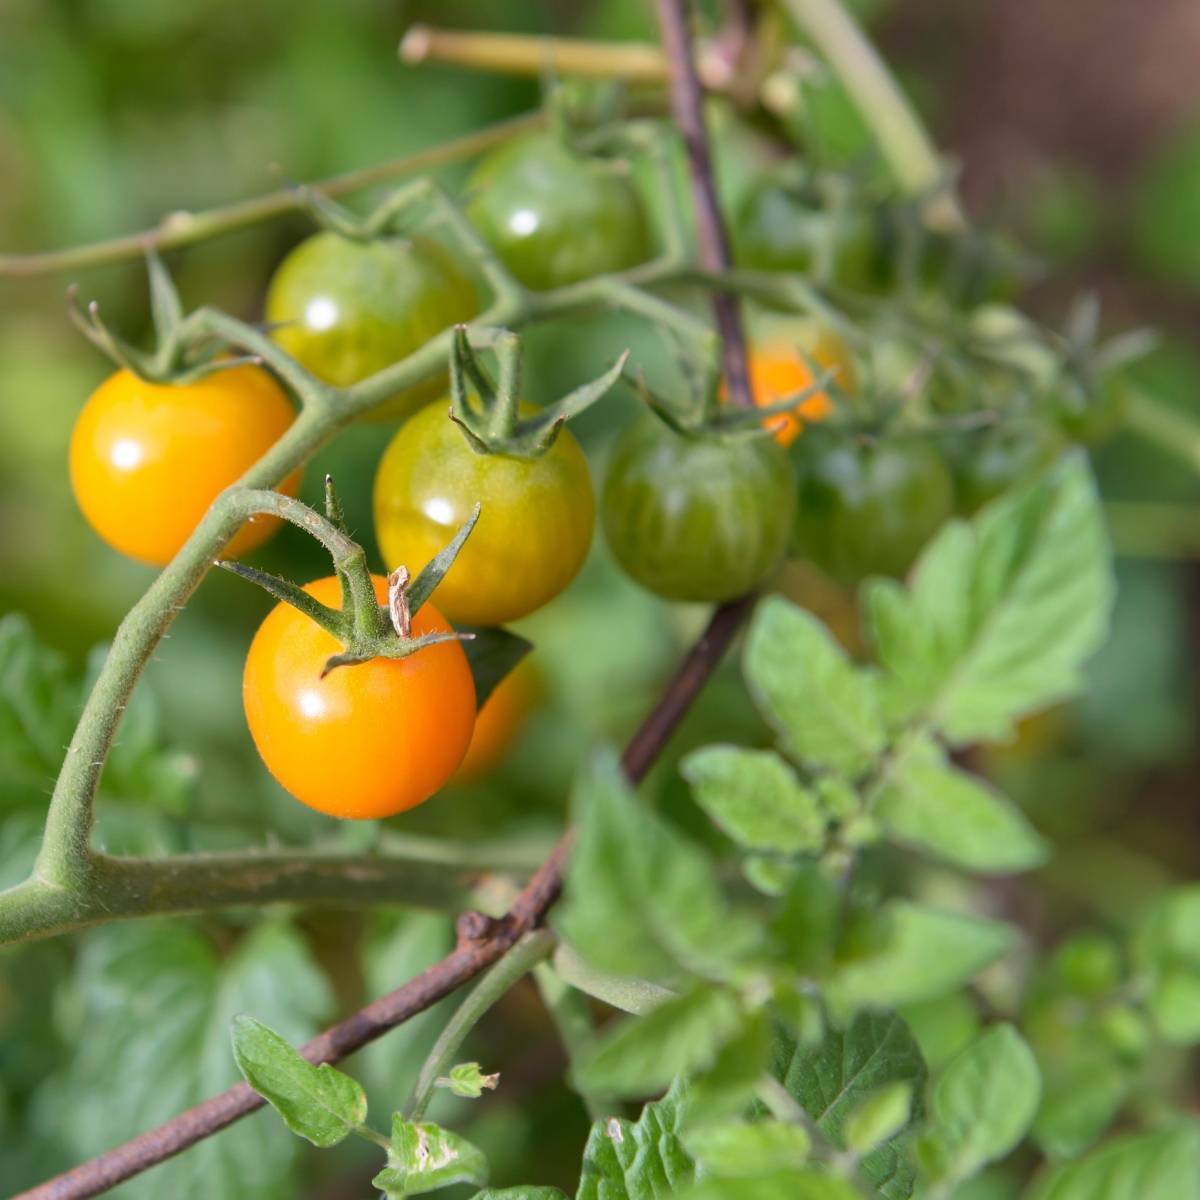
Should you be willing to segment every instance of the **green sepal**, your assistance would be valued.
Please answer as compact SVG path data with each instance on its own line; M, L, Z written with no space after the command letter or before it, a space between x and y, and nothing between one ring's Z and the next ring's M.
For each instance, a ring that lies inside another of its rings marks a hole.
M415 615L432 594L454 562L463 545L478 521L482 506L477 502L470 516L460 527L450 542L430 560L407 589L410 612Z
M622 374L629 351L624 352L607 371L527 419L519 417L520 343L515 334L501 330L492 341L499 368L498 382L493 380L471 346L466 326L460 325L454 329L450 359L451 419L459 426L472 450L481 454L497 454L521 458L538 458L550 449L566 421L584 411L609 391ZM474 391L478 403L472 403L470 392Z
M290 604L339 640L343 640L349 634L348 623L344 613L321 603L294 582L233 560L216 560L214 565L256 585L278 600Z
M327 659L320 674L322 679L339 667L355 665L381 658L396 660L406 658L430 646L452 641L469 642L476 636L469 632L452 631L447 633L433 633L414 638L395 637L380 644L346 650Z

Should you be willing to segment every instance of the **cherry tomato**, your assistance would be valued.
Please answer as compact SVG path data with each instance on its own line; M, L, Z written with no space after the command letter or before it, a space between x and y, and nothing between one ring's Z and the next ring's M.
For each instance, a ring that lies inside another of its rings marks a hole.
M1019 484L1032 478L1057 458L1066 444L1061 432L1049 423L1030 419L1010 422L985 430L977 430L962 434L949 443L951 465L953 470L958 511L970 516L986 503Z
M635 187L617 165L578 155L553 134L534 134L496 149L479 164L468 183L468 216L512 273L528 287L543 291L597 275L624 270L646 260L651 245L644 208Z
M473 735L466 755L452 779L454 784L469 784L485 778L500 764L516 739L536 703L538 694L537 679L530 658L524 658L494 689L478 711Z
M296 415L284 392L267 371L248 365L216 371L196 382L174 385L145 382L124 368L109 376L87 401L74 426L69 449L69 466L72 488L82 512L96 533L113 548L144 563L161 567L172 559L220 493L244 474L287 430ZM278 527L278 519L260 515L237 532L224 552L233 557L262 544ZM280 489L294 496L299 480L299 472L285 480Z
M260 756L277 781L298 800L316 810L338 818L377 819L405 811L425 801L449 779L465 755L474 727L475 695L472 674L460 643L441 642L400 660L382 659L337 668L322 679L325 661L341 649L336 639L299 611L282 601L268 614L251 643L244 671L243 702L249 727ZM427 601L413 618L412 635L449 631L446 619ZM335 576L309 583L305 590L327 606L340 607L340 586ZM386 602L387 580L377 576L374 581L380 603Z
M795 504L795 484L785 451L765 436L728 439L678 435L650 413L625 429L613 449L604 488L602 514L607 541L618 563L638 583L669 600L721 602L751 591L773 571L785 552Z
M575 576L588 553L594 526L594 500L587 462L575 437L564 428L548 451L535 459L476 453L447 413L448 401L442 400L422 409L405 423L386 449L376 475L373 495L376 533L383 556L390 567L406 566L414 576L450 539L478 503L482 506L479 521L437 590L438 604L455 623L494 626L525 616L552 600ZM532 406L522 405L523 416L537 411Z
M748 267L765 270L811 273L829 255L829 281L846 287L860 288L870 280L876 251L876 233L871 215L853 207L837 211L826 206L811 188L797 187L768 175L750 188L740 205L735 223L739 262Z
M769 406L811 387L814 382L814 373L800 351L820 369L833 372L833 382L846 391L856 386L853 363L845 346L834 334L823 331L807 346L797 347L782 339L755 347L751 352L748 363L750 385L755 404L760 407ZM788 446L799 436L805 424L821 420L833 411L833 403L823 388L799 403L793 411L774 414L763 419L763 425L782 446Z
M793 554L811 561L839 581L853 585L869 574L903 576L921 549L952 512L953 492L951 476L933 443L917 437L870 438L814 426L791 448L798 481L798 510L791 543Z
M408 356L445 329L475 317L479 311L479 297L473 282L450 250L432 238L418 237L356 241L326 230L308 238L288 254L271 279L266 300L266 320L278 326L272 335L280 345L318 378L338 386L349 386ZM404 415L445 389L445 374L403 391L373 416Z

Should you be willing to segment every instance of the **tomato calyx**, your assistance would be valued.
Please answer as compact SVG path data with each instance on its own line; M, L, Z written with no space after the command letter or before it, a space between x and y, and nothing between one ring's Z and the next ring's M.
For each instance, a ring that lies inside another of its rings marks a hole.
M314 536L330 553L343 596L340 610L322 603L295 582L232 560L219 560L216 565L259 586L269 594L302 612L337 640L344 649L326 660L321 677L340 667L364 663L378 658L402 659L443 641L472 641L476 635L470 631L436 632L412 637L412 618L437 588L479 519L479 504L450 541L411 582L408 569L400 565L388 578L387 605L379 605L364 549L348 533L341 505L330 477L326 476L325 516L295 501L288 502L300 511L300 520L293 511L289 518Z
M537 458L543 456L555 442L566 421L584 411L607 393L621 375L630 352L624 351L609 370L529 417L520 417L520 339L510 330L471 330L486 338L497 360L498 377L494 380L476 354L466 325L455 326L450 358L450 419L459 427L472 450L480 454L496 454L519 458Z
M78 284L72 284L67 291L67 309L70 320L89 341L117 365L145 381L160 384L184 384L193 383L217 371L250 364L260 366L262 359L252 355L230 355L226 344L208 334L195 335L185 316L178 293L164 264L153 248L148 246L145 251L155 342L153 353L139 350L110 329L101 318L98 303L92 300L85 309L78 300Z

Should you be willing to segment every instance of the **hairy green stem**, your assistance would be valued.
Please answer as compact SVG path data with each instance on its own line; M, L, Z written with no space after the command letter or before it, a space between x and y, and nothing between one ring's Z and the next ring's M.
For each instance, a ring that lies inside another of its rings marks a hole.
M574 1062L594 1038L595 1028L584 994L566 983L550 964L543 962L534 967L534 979L544 1004L557 1030L569 1063ZM602 1120L614 1113L614 1105L608 1098L593 1094L571 1082L592 1121Z
M298 188L289 187L252 199L201 212L178 212L168 215L152 228L88 245L58 251L20 255L0 255L0 277L22 278L109 264L140 257L148 247L166 250L190 245L245 228L303 209L306 204ZM326 197L348 195L406 175L422 174L445 165L473 157L517 135L540 127L546 120L541 110L507 119L454 140L384 163L339 175L310 186Z
M809 37L834 70L874 134L883 155L900 187L912 197L928 197L924 214L930 226L950 232L962 228L966 221L944 176L944 169L934 146L915 111L873 45L839 0L778 0L796 23Z
M543 929L527 934L482 977L456 1011L441 1033L422 1067L406 1110L406 1116L413 1121L421 1121L432 1098L436 1082L450 1067L467 1036L492 1006L537 964L549 956L556 944L553 934Z

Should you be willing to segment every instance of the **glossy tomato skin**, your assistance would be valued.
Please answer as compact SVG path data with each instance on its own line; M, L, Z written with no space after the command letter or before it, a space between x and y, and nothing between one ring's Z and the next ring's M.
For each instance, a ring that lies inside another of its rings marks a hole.
M415 807L441 788L462 761L471 738L475 716L475 689L467 660L460 642L438 643L400 660L378 659L337 669L321 679L326 660L342 648L333 637L293 607L282 602L269 613L250 644L243 679L243 701L249 727L260 756L277 781L298 800L316 810L338 818L377 820ZM413 618L413 636L449 630L447 622L428 601ZM323 604L340 607L340 585L334 576L310 583L305 589ZM386 602L387 581L379 576L374 581L380 602Z
M820 371L831 371L833 384L845 392L855 390L856 374L853 361L846 346L832 332L821 331L806 345L798 346L780 338L752 347L748 361L749 380L754 401L758 407L771 406L814 385L815 377L808 360ZM763 424L783 447L789 446L800 434L805 425L822 420L833 411L833 403L827 391L823 388L802 401L791 411L774 414L763 419Z
M1065 438L1059 429L1049 423L1032 420L1011 422L986 430L968 432L955 439L950 448L950 457L955 486L957 510L964 515L971 515L988 502L1023 482L1031 479L1053 462L1065 448Z
M645 212L637 189L615 166L578 155L552 134L535 134L500 147L481 162L468 183L468 216L502 261L523 284L536 290L547 290L597 275L624 270L647 259L651 241Z
M457 624L492 626L515 620L538 609L559 594L575 576L586 558L594 527L595 505L587 461L575 437L564 427L547 453L535 459L476 453L448 414L449 401L441 400L419 411L403 425L384 452L374 482L374 516L379 547L390 569L403 565L414 575L447 544L478 503L482 505L479 521L437 590L438 606ZM523 415L537 411L522 405Z
M952 479L939 451L929 440L913 437L868 438L817 426L807 430L791 449L798 482L798 507L791 545L793 555L809 560L843 584L852 585L869 575L903 576L925 544L952 513L954 498Z
M649 413L624 430L613 449L603 492L602 519L608 543L618 563L634 580L654 593L671 600L720 602L746 593L763 581L779 563L785 551L795 506L795 484L785 451L765 435L734 440L678 435Z
M287 430L296 415L283 390L267 372L252 365L219 370L196 382L178 385L149 383L122 368L107 378L87 401L74 426L69 449L69 469L73 491L86 520L104 541L125 555L154 566L166 565L182 546L220 493L244 474ZM278 527L278 519L259 515L236 534L224 552L233 557L262 544ZM285 480L280 489L294 496L299 480L299 472Z
M754 269L811 273L823 254L832 253L831 281L841 286L860 288L870 281L875 270L876 234L871 214L854 208L834 213L800 190L768 176L749 188L739 208L735 225L739 262Z
M419 237L357 241L327 230L311 236L290 252L272 276L266 300L266 318L275 325L274 340L317 377L338 387L352 385L411 354L442 331L477 315L481 305L474 283L451 251L431 238ZM407 389L373 416L401 416L445 389L445 375Z

